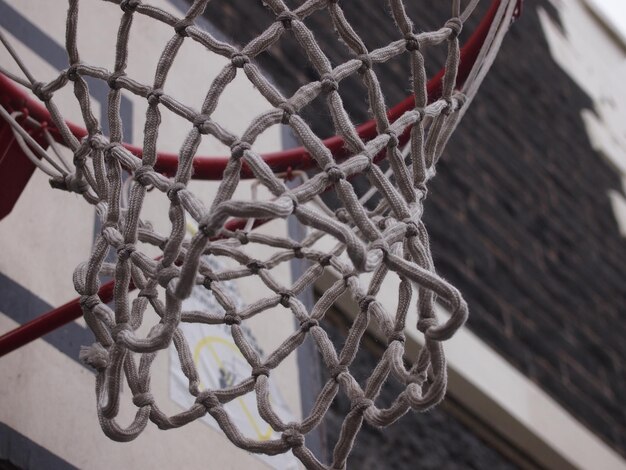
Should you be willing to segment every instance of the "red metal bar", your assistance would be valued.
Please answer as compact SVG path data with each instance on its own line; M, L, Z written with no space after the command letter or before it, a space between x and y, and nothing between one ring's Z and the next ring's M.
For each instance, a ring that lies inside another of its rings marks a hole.
M7 333L0 337L0 357L80 317L82 312L78 298ZM469 75L487 35L501 1L494 0L487 13L474 33L462 48L457 84L462 85ZM11 110L27 108L30 115L41 122L50 123L50 115L42 105L34 100L23 90L6 77L0 74L0 103ZM309 153L302 147L262 155L264 159L276 173L309 168L315 164ZM225 156L213 157L194 157L194 179L221 179L229 157ZM159 153L155 168L165 174L175 174L178 162L178 155L169 153ZM337 135L323 141L337 159L345 158L347 154L343 139ZM444 68L429 81L427 87L430 102L437 99L441 96L442 81L445 71ZM414 97L410 96L389 110L388 115L392 122L414 106ZM377 135L376 123L372 120L357 127L360 137L365 140L369 140ZM0 189L6 180L10 179L15 166L26 166L26 161L32 165L26 157L20 158L11 158L10 171L0 173ZM110 302L115 282L112 281L103 285L98 294L104 302ZM68 122L73 134L80 138L87 134L86 130ZM244 226L246 221L232 220L226 225L231 231ZM0 214L5 210L10 201L3 191L0 201ZM141 157L142 149L125 143L126 148ZM409 133L407 129L399 138L401 145L407 142ZM249 169L243 168L241 177L248 178L253 177ZM48 127L53 135L62 143L60 135L55 129ZM519 0L517 12L521 12L521 0ZM12 201L9 211L16 202ZM260 220L257 225L265 222Z

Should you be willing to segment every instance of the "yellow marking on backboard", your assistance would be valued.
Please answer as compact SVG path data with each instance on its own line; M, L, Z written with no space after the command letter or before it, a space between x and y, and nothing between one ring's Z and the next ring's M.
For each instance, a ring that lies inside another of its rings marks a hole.
M219 367L223 369L223 362L213 347L213 343L220 343L227 347L243 358L240 350L234 343L220 337L214 336L208 336L199 341L194 350L193 359L194 357L194 362L198 367L200 354L203 348L207 347ZM270 440L273 430L269 424L267 430L264 434L259 427L254 416L250 411L242 397L238 397L237 400L259 440L263 441ZM200 384L201 388L203 388L202 382Z

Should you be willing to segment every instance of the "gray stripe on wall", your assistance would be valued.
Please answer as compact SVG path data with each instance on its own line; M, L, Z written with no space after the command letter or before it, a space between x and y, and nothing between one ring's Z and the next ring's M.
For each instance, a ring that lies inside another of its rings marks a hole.
M18 323L23 324L51 310L52 306L22 286L0 272L0 311ZM93 333L75 322L70 323L42 337L45 341L70 358L78 362L78 354L81 345L91 344L94 340Z
M4 423L0 422L0 469L5 464L1 461L8 461L11 465L21 469L34 469L69 470L77 468L51 452L21 434Z

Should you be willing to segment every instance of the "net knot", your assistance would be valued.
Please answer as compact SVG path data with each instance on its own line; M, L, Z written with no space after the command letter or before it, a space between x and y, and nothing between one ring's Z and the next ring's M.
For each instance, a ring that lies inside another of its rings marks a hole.
M404 221L405 223L405 235L407 238L411 238L417 236L419 232L416 222L411 219L409 219Z
M107 79L107 83L110 89L114 90L118 90L120 88L120 84L118 83L118 79L126 75L124 72L113 72Z
M305 439L302 433L298 429L297 425L294 423L290 423L283 433L281 437L284 442L292 448L299 447L303 447Z
M154 402L154 396L149 392L143 392L145 393L141 393L134 395L132 400L134 405L141 408L141 407L148 406L152 405Z
M281 292L279 293L280 297L280 304L286 308L289 308L292 295L294 295L290 292Z
M292 26L292 22L295 21L299 20L298 16L292 12L290 11L284 11L279 14L276 19L277 21L282 23L283 27L286 29L290 29Z
M136 169L133 175L134 179L141 185L145 187L151 184L149 177L150 173L154 172L154 168L148 165L144 165Z
M237 238L241 245L245 245L249 243L249 241L248 232L247 232L243 230L237 230L235 233L236 238Z
M348 373L348 369L347 366L341 364L337 364L337 365L331 368L330 370L330 374L334 381L338 382L339 380L339 376L344 373Z
M349 213L347 209L342 207L341 207L334 211L334 213L336 218L341 222L345 223L349 223L350 221Z
M157 273L157 281L161 287L166 288L171 280L178 276L178 268L175 266L169 266L160 269Z
M193 124L193 126L202 134L208 134L207 125L210 124L211 120L210 116L205 114L199 114L194 117Z
M133 13L141 3L140 0L122 0L120 3L120 8L126 13Z
M307 319L300 322L300 325L301 331L305 333L309 331L311 328L319 326L319 324L318 320L311 318L307 318Z
M420 51L420 42L418 38L415 34L411 32L406 35L405 38L406 43L405 46L408 51Z
M204 286L207 290L211 290L212 288L212 283L216 280L211 277L207 275L208 276L205 276L202 282L203 288Z
M74 81L78 80L79 76L79 67L80 63L76 63L69 66L65 73L66 76L68 80L73 82Z
M50 179L50 185L54 188L76 193L83 194L89 190L89 184L84 178L78 177L75 173L71 173L63 176L57 176Z
M45 102L49 101L52 97L52 93L44 89L46 85L42 82L37 81L32 84L31 90L40 101Z
M361 413L362 413L368 408L374 405L374 403L371 399L364 397L358 397L352 402L351 406L351 410Z
M107 350L99 343L94 343L90 346L81 346L79 353L79 360L97 371L102 371L107 368L109 361L109 355Z
M193 20L188 18L180 19L174 26L175 33L182 37L188 37L188 35L187 28L193 25L194 24Z
M231 62L234 67L238 68L242 68L251 61L250 60L250 59L247 55L240 52L235 52L231 57Z
M333 163L332 163L324 168L324 172L326 173L328 178L331 182L336 183L345 178L345 174L340 167Z
M293 247L294 255L296 258L300 259L304 258L303 247L299 245Z
M158 298L158 293L154 286L149 287L144 289L141 289L138 294L138 297L144 297L149 300Z
M357 57L357 59L361 61L362 63L358 70L359 74L364 74L367 70L371 69L373 64L372 61L371 57L367 54L362 54Z
M287 101L284 101L277 106L277 107L283 110L283 114L281 122L281 123L286 125L289 124L291 117L295 112L295 109L292 104Z
M238 315L234 313L226 313L224 316L224 322L225 324L230 326L235 325L240 325L241 323L241 317Z
M424 334L426 334L429 329L437 326L438 324L436 319L431 317L429 318L422 318L418 320L417 325L417 329Z
M445 22L444 27L451 30L450 38L453 39L457 38L460 34L462 30L463 26L463 21L458 17L454 17Z
M111 330L111 335L116 343L120 343L123 339L126 333L131 331L131 328L129 324L125 322L115 324Z
M350 279L358 277L358 274L355 272L353 271L343 275L343 281L347 286L350 281Z
M359 300L359 306L362 312L367 312L369 308L370 305L375 301L376 301L376 297L372 295L368 295L363 297L363 298Z
M326 267L330 265L333 257L332 255L325 255L320 258L318 262L322 267Z
M253 368L251 374L255 379L262 375L269 377L270 373L270 369L266 366L262 365L258 365L254 367Z
M128 243L120 247L117 251L117 255L120 262L123 262L130 258L131 254L136 250L135 246L132 244Z
M396 132L389 128L383 132L388 135L389 139L387 143L388 147L393 148L398 146L399 142L398 137Z
M247 264L247 268L253 273L251 274L258 274L261 269L266 269L266 265L260 261L256 260L254 260Z
M389 343L396 341L399 342L403 343L407 340L403 332L399 331L394 331L389 337Z
M209 412L215 408L220 407L221 405L216 395L212 391L206 390L199 393L195 401L196 403L204 406Z
M156 105L160 103L161 97L163 95L163 91L161 88L157 88L150 91L147 96L147 100L150 105Z
M92 311L96 306L100 304L101 300L100 300L99 296L94 294L95 295L85 295L80 297L80 302L79 300L80 305L83 310Z
M325 74L321 77L321 81L320 81L322 89L324 93L328 94L337 90L338 88L338 84L334 77L330 74Z
M178 195L179 191L186 189L186 185L184 183L180 182L176 182L176 183L171 184L167 191L167 195L170 200L173 204L180 204L180 200Z
M241 158L244 154L244 152L250 149L251 145L247 142L239 140L238 140L231 145L231 154L232 158L237 159Z

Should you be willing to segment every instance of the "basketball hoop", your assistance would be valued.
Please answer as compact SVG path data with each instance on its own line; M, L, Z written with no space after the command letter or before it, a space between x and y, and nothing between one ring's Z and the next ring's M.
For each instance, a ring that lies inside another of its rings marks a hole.
M479 1L452 0L452 17L434 31L417 33L400 0L389 0L390 13L398 29L398 40L370 51L346 19L337 0L310 0L291 11L279 0L264 0L277 21L241 49L214 38L195 23L209 0L196 0L182 19L137 0L108 0L122 9L113 72L80 61L77 42L78 0L69 0L66 45L69 67L47 83L38 82L4 37L0 38L26 78L4 71L0 76L0 142L6 155L0 162L0 185L7 188L0 204L0 218L8 215L36 166L48 174L53 188L75 192L97 208L102 225L89 260L75 268L74 285L81 298L0 338L0 353L5 353L82 314L98 341L82 351L81 358L96 370L97 411L104 434L117 441L132 441L152 421L161 429L180 427L210 413L233 444L252 452L274 455L292 451L307 468L344 468L350 449L364 420L375 426L387 427L410 409L422 411L438 404L446 392L447 376L442 344L463 325L469 312L460 292L436 274L422 217L426 186L446 145L492 63L509 26L522 4L512 0L495 0L474 33L461 50L458 35ZM322 389L310 414L299 422L283 422L269 401L269 375L310 335L332 377ZM218 389L202 389L189 348L179 327L181 322L226 325L250 368L250 376L238 384ZM198 112L162 90L182 42L194 41L230 61L211 84ZM254 60L285 34L298 43L319 76L287 98L264 77ZM162 53L152 85L142 84L126 74L129 34L136 14L170 26L173 36ZM174 344L195 403L188 409L171 417L162 412L150 391L150 367L157 352ZM251 118L251 124L240 136L229 131L212 117L219 97L237 74L244 74L269 103L269 110ZM265 358L260 357L242 333L241 323L279 305L291 312L301 327ZM306 446L305 436L320 424L336 393L345 393L352 403L334 450L332 467L325 467ZM222 405L247 393L255 393L261 417L282 437L261 442L243 435ZM327 9L338 37L353 51L351 59L333 68L306 25L306 17L321 8ZM397 57L404 57L413 95L388 110L374 69ZM343 348L337 352L319 322L343 294L349 294L359 309ZM349 372L364 333L374 324L388 344L381 361L363 386ZM122 91L144 98L148 102L142 148L123 143L119 108ZM366 88L373 120L354 127L343 105L339 86L347 76L360 76ZM171 112L188 121L190 129L178 154L158 152L156 146L162 112ZM271 126L288 124L303 147L264 155L255 152L255 140ZM171 233L160 233L142 220L143 201L148 187L167 195ZM337 135L325 141L316 136L299 113L319 96L325 97ZM222 284L228 280L258 276L270 293L241 308ZM92 111L86 77L108 83L109 135L104 135ZM292 216L311 231L304 240L258 233L251 229L265 222ZM81 109L85 128L66 122L53 97L65 86L72 86ZM183 310L181 304L196 287L210 290L225 313ZM329 270L338 279L308 311L296 296ZM282 285L272 274L272 268L296 258L307 261L309 267L291 286ZM128 383L137 411L133 422L124 429L117 421L122 383ZM407 369L404 362L404 328L417 328L424 336L424 346ZM446 47L446 68L427 82L423 49ZM209 207L188 188L191 178L220 180L219 190ZM234 200L235 190L244 178L252 178L272 195L265 200ZM355 193L350 178L364 173L381 200L371 209ZM387 276L399 278L397 311L387 312L377 297ZM229 157L198 157L198 144L207 134L231 149ZM375 404L383 385L392 375L405 389L388 408ZM312 176L289 188L278 173L308 170ZM145 336L139 333L147 308L161 318ZM342 208L332 211L318 198L324 191L334 191ZM452 315L441 324L433 313L436 300L444 304ZM223 257L233 263L219 271L205 261L207 255ZM257 245L273 249L273 256L259 260L248 247ZM406 325L407 311L417 297L418 325ZM131 175L128 201L121 197L124 170ZM190 240L185 237L185 225L192 218L199 230ZM65 161L58 145L71 149L73 162ZM102 275L113 275L115 283L100 285ZM319 240L331 240L331 250L320 250ZM157 260L147 254L144 245L160 252ZM390 163L388 174L377 163L384 158ZM115 254L115 264L104 261L108 253ZM132 289L138 289L138 298L130 299Z

